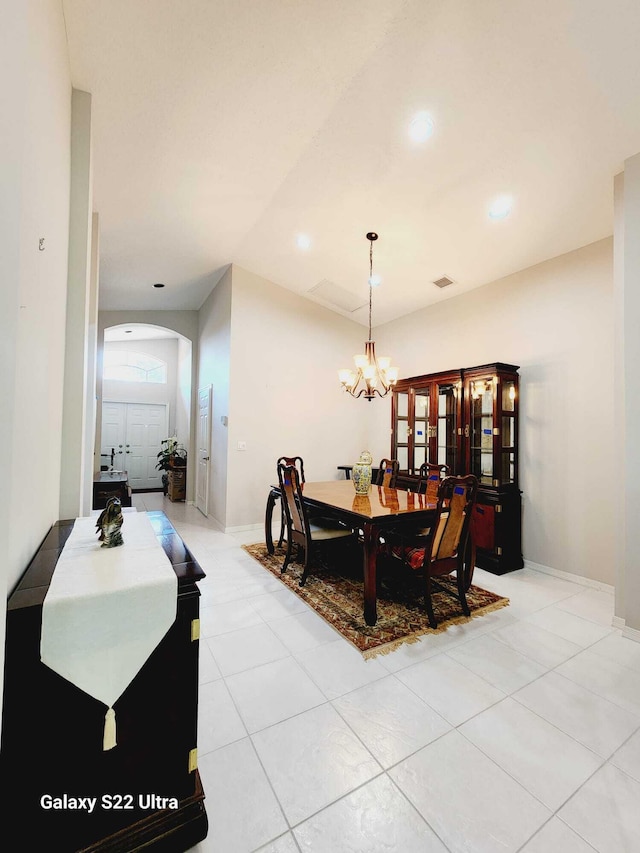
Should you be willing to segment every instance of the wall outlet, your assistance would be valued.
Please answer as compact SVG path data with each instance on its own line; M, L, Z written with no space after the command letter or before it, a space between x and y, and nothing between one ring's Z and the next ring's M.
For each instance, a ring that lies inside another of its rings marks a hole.
M240 451L245 451L247 447L246 442L247 441L238 441L237 444L237 450Z

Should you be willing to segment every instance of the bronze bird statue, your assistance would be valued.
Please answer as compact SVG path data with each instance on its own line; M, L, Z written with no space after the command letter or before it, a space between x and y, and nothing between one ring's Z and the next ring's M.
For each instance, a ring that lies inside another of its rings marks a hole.
M99 516L96 523L96 529L100 531L99 539L102 543L102 547L115 547L123 544L121 529L123 522L123 518L120 499L116 497L112 497L108 499L105 508Z

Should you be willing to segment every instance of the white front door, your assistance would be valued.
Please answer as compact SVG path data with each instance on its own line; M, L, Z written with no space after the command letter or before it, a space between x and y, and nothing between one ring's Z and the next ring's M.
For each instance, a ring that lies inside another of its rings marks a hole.
M101 465L112 465L115 470L123 470L124 452L126 425L126 403L118 403L104 402L102 409L101 454Z
M167 406L163 404L123 403L104 402L103 407L102 436L101 454L111 453L111 448L115 449L114 469L128 471L128 482L132 489L139 490L162 489L162 472L156 469L157 455L161 448L161 441L167 437Z
M211 434L212 386L198 390L198 415L197 448L198 448L196 478L196 507L206 516L208 512L208 503L209 481Z

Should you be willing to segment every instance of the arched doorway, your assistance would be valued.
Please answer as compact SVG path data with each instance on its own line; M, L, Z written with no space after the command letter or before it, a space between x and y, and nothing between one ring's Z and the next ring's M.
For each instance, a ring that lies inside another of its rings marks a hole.
M193 364L191 339L169 327L150 323L132 322L106 326L99 340L95 456L101 470L127 471L129 485L134 492L163 491L162 472L155 467L162 440L175 436L187 452L187 499L192 493L189 474L192 440L192 384Z

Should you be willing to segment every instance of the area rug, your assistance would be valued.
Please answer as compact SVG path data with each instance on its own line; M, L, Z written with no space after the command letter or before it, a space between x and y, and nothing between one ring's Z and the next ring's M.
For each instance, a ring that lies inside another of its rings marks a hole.
M263 543L243 546L244 550L310 606L326 621L361 652L365 659L388 653L403 644L417 642L421 636L442 632L453 624L465 622L508 605L508 599L474 585L467 591L467 601L472 615L466 618L461 612L459 600L443 589L456 590L455 580L447 578L437 579L444 591L434 591L432 599L438 626L434 629L430 628L425 610L422 586L417 578L397 572L379 572L379 585L377 601L378 620L375 626L365 625L363 614L363 586L361 561L355 557L336 568L324 565L311 570L304 587L298 586L303 568L297 563L291 563L283 575L281 571L285 552L277 547L274 555L269 555Z

